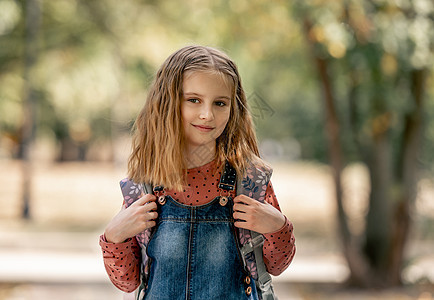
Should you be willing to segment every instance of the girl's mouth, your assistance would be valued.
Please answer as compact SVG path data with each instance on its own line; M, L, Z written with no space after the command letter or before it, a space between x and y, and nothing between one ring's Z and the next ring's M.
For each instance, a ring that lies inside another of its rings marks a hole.
M192 124L195 128L203 132L208 132L213 130L214 128L214 127L203 125L196 125Z

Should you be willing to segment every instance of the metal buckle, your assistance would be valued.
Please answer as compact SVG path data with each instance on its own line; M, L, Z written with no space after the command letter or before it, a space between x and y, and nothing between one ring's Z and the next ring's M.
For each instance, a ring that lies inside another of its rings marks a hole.
M227 198L229 197L224 196L220 196L220 198L219 202L221 206L226 206L226 203L227 205L229 199Z
M158 197L158 201L160 205L164 205L166 202L166 197L163 195L161 195Z

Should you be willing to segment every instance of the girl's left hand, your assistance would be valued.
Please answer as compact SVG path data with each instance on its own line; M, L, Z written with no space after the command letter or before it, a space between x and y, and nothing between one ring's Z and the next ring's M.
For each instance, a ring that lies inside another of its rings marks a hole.
M234 198L234 211L233 216L235 220L234 225L239 228L249 229L257 232L263 234L275 232L281 229L285 223L285 216L280 211L270 204L266 202L262 203L244 195L239 195Z

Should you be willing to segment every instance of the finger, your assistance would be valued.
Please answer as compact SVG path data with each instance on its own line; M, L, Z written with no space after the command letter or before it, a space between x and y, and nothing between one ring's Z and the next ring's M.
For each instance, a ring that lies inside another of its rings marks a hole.
M145 195L144 195L132 204L131 206L138 206L143 205L149 202L155 201L156 200L156 196L152 194L147 194Z
M251 229L248 223L244 221L236 221L235 223L234 221L234 226L238 228L249 229Z
M143 218L148 219L148 216L150 213L157 212L157 205L153 202L150 203L142 206L137 207L136 213L139 218Z
M239 195L234 198L234 203L242 203L246 205L247 205L251 204L254 200L251 198L245 195Z
M146 212L150 211L157 210L157 206L156 202L148 202L142 207L144 207Z
M157 200L157 197L153 194L147 194L142 197L145 201L146 199L146 202L152 202Z
M145 214L145 220L147 221L154 220L158 218L158 213L154 211L155 212L149 212Z
M247 204L240 202L233 204L233 210L236 211L240 212L247 213L250 207Z
M234 204L233 207L233 211L236 212L234 211L238 212L243 210L243 207L246 205Z
M146 222L146 229L151 228L155 226L156 226L156 222L154 221L150 221Z
M247 219L247 214L238 212L234 212L236 213L233 213L233 218L237 221L246 221Z

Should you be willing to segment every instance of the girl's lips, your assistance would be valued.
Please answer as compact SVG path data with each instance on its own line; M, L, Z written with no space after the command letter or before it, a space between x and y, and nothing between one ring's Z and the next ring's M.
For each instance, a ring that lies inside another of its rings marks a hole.
M207 126L203 125L196 125L192 124L195 128L199 130L204 132L208 132L214 129L214 127Z

